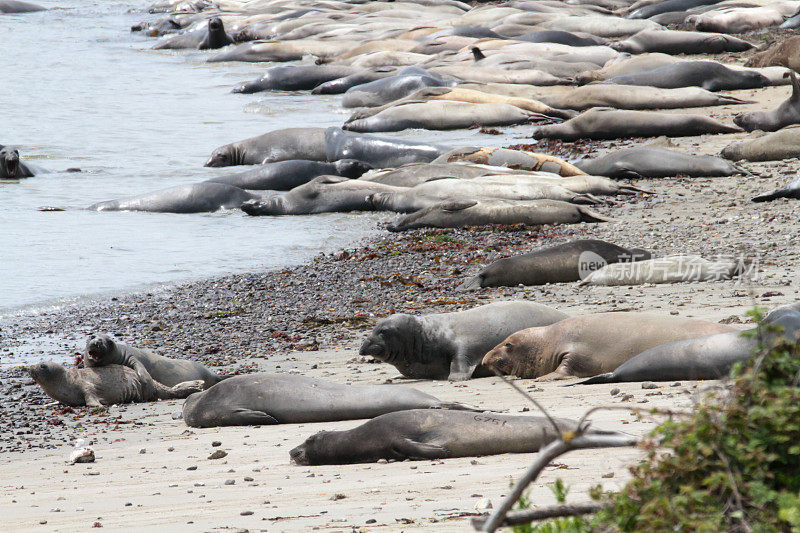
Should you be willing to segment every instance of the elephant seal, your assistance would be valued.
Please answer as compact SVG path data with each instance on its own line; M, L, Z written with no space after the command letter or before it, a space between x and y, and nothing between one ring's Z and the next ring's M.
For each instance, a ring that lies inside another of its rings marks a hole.
M360 348L359 355L368 355L394 366L406 377L419 379L460 380L491 375L486 369L480 367L480 362L487 350L512 333L530 327L548 325L564 319L567 315L550 307L526 301L509 301L494 303L459 312L441 313L416 316L408 314L395 314L379 321Z
M699 87L684 87L667 89L647 86L606 84L591 84L578 87L565 94L541 97L542 102L554 107L581 111L593 107L608 107L629 110L670 109L745 104L753 102L722 94L713 93Z
M25 13L43 11L48 8L35 4L18 0L0 0L0 14L6 14Z
M615 38L629 36L645 30L660 30L664 28L656 23L648 20L630 19L625 19L613 16L597 15L595 16L561 16L540 25L542 28L572 32L582 32L603 38Z
M354 159L343 159L332 163L303 160L288 160L264 164L250 170L230 175L210 179L209 182L223 183L244 189L253 190L270 190L287 191L293 188L304 184L316 177L323 175L341 176L348 178L358 178L372 167Z
M582 85L590 83L593 81L600 81L619 76L648 71L664 66L683 61L679 58L667 54L657 53L645 53L633 56L627 53L621 53L618 57L608 61L602 68L588 70L578 74L575 78L577 84Z
M641 111L618 110L607 108L593 108L584 112L577 117L556 125L535 126L532 136L536 139L553 138L571 141L583 138L594 139L611 139L635 137L654 137L663 135L671 137L694 136L709 133L734 133L742 130L737 126L729 126L704 115L661 113Z
M647 19L662 14L672 12L683 12L697 7L716 4L723 0L665 0L645 5L634 10L627 15L627 18L634 19Z
M479 176L499 174L505 172L514 172L505 168L466 164L428 163L410 163L397 168L384 170L363 175L359 180L380 183L397 187L412 187L436 178L451 177L461 179L471 178Z
M323 83L318 86L311 91L312 94L342 94L352 87L396 75L401 70L399 67L387 66L356 70L356 72L350 75Z
M284 91L290 91L311 90L326 82L342 78L355 73L357 69L348 66L326 65L279 65L267 69L264 75L253 81L241 84L233 88L232 93L252 94L257 92L277 90Z
M301 376L264 373L258 373L231 377L203 392L191 395L183 405L183 419L190 427L207 427L322 422L370 418L391 412L412 409L473 409L462 404L442 401L430 395L409 387L397 385L344 385Z
M205 167L214 167L261 164L292 159L302 159L316 161L326 161L326 130L322 128L288 128L269 132L265 134L222 146L214 150L209 160L205 163Z
M298 61L308 54L322 58L338 55L359 44L354 41L324 41L308 39L298 39L274 42L254 41L238 45L230 49L213 56L206 61L211 62L225 62L229 61L252 62L281 62Z
M0 179L15 179L31 177L35 175L32 169L24 163L20 161L19 151L15 148L11 146L6 146L0 145Z
M771 133L765 133L757 132L741 142L729 144L721 152L722 157L735 161L743 160L754 161L772 161L800 157L800 126L790 126Z
M353 429L342 431L323 431L311 436L303 443L290 451L290 459L299 465L333 465L376 462L380 460L426 460L514 453L533 453L560 437L563 432L577 430L577 422L554 418L558 431L546 417L513 416L490 413L472 413L460 411L408 410L379 416ZM589 429L588 433L613 434L605 431Z
M693 319L633 312L609 312L572 317L552 325L521 330L511 335L486 354L482 361L483 365L511 375L542 380L566 379L574 377L589 377L611 371L626 361L647 349L674 341L702 337L713 334L734 331L731 326Z
M211 49L218 49L231 44L234 44L234 40L226 33L222 20L218 17L214 16L209 19L207 27L207 34L203 40L199 43L198 49L202 50Z
M783 76L790 77L792 84L792 93L790 97L779 105L776 109L769 111L761 111L745 113L738 115L733 119L734 123L741 127L747 131L759 130L767 132L775 131L784 127L800 123L800 84L794 72L788 72Z
M612 77L606 80L607 83L622 85L639 85L663 88L675 88L695 86L711 91L732 90L760 88L770 85L770 79L756 71L742 70L735 70L712 61L683 61L640 73Z
M368 181L356 180L335 176L319 176L304 184L294 188L286 194L243 203L241 207L244 212L252 216L298 215L334 212L367 211L375 211L375 206L370 195L375 193L386 192L399 192L399 188Z
M457 83L450 81L446 81L438 77L430 75L427 71L418 67L412 67L412 69L400 71L394 76L377 80L353 87L346 91L342 100L342 106L346 108L361 107L371 107L383 105L406 96L420 89L427 87L452 87Z
M499 166L520 170L550 172L565 177L585 174L585 173L573 165L557 157L546 154L501 148L471 147L463 147L446 152L432 162L437 163L469 162L482 165Z
M610 372L598 375L575 384L590 384L645 381L665 381L719 379L727 377L734 364L745 361L757 354L760 346L771 347L781 336L795 343L800 335L800 313L793 310L778 313L773 317L768 316L765 321L769 325L782 327L782 331L771 331L767 328L756 328L743 332L720 333L699 338L672 342L653 347L640 353Z
M780 198L800 199L800 177L795 179L785 186L772 192L760 195L752 198L751 202L762 202L771 201Z
M325 132L325 152L327 156L323 160L334 161L342 159L356 159L377 168L397 167L405 164L421 162L427 163L432 161L452 148L445 146L401 139L346 132L340 128L330 127Z
M606 41L587 34L580 36L570 32L555 30L545 30L541 31L536 31L515 36L513 40L539 43L541 42L563 44L576 47L593 46L602 46L606 44Z
M203 382L204 388L208 388L224 379L197 362L164 357L152 352L117 343L107 335L95 335L87 340L84 361L84 366L88 368L96 368L114 365L120 365L131 368L141 375L148 375L156 381L168 387L176 385L183 382L199 380Z
M168 387L154 381L147 375L143 376L128 367L117 365L95 368L68 368L51 361L28 366L29 374L49 396L65 405L95 407L114 404L146 402L165 399L176 399L185 398L191 394L202 390L202 381L191 381Z
M581 239L570 242L507 258L499 259L483 269L475 276L462 283L456 290L471 290L485 287L516 286L521 284L526 286L578 281L587 274L605 265L619 262L645 260L652 258L650 252L642 249L629 249L604 241L592 239Z
M233 39L226 33L222 20L218 17L211 17L206 25L180 34L167 37L152 48L157 50L164 49L217 49L234 43Z
M762 6L736 7L727 7L708 11L704 13L694 14L685 19L686 23L694 25L695 29L702 32L743 33L779 26L789 17L796 15L799 8L797 2L793 1L775 2Z
M614 178L662 178L683 175L692 177L729 176L746 172L724 159L712 156L698 156L658 147L645 146L616 150L602 157L577 161L575 165L587 174L603 176Z
M449 200L406 215L402 215L386 226L389 231L395 232L427 227L442 228L452 228L498 224L508 225L513 224L539 225L550 224L576 224L582 222L611 222L615 220L595 212L583 206L555 200L533 200L527 201L494 199L480 200Z
M755 53L745 64L746 67L753 67L757 68L773 66L782 66L796 71L800 70L800 36L791 36L781 41L774 43L765 50Z
M505 103L473 103L435 100L426 102L412 101L392 106L374 115L364 118L351 118L343 125L342 129L359 132L381 132L400 131L413 128L435 130L465 129L476 124L486 127L505 126L528 123L548 119L545 115L534 113Z
M746 266L742 262L732 259L721 258L715 261L710 261L695 255L677 255L631 263L618 263L605 266L591 273L581 281L579 285L601 285L605 286L638 285L649 283L670 283L712 281L726 280L741 274Z
M153 192L117 200L106 201L93 204L87 209L99 211L138 211L172 213L189 213L214 212L223 209L232 209L239 208L245 201L255 199L260 197L236 187L222 183L204 182L173 187Z
M715 54L727 52L741 52L749 50L756 46L744 40L720 33L702 33L689 31L655 30L644 30L623 41L612 44L611 47L620 52L638 54L648 52L657 52L671 54Z

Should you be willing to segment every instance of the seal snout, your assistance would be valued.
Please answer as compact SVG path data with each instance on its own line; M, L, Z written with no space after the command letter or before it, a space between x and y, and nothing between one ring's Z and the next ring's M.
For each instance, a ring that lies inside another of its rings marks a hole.
M372 337L368 337L362 344L359 351L359 355L365 356L367 355L376 357L381 355L385 351L381 343L375 341Z
M305 445L300 445L290 451L290 457L292 461L299 465L309 465L305 449Z

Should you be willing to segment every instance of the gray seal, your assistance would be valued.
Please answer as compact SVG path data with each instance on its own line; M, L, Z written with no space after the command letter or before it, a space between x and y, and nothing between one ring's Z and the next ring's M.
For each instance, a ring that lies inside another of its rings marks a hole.
M183 405L183 419L190 427L205 427L322 422L370 418L391 412L412 409L472 409L462 404L443 401L410 387L395 385L347 385L329 382L302 376L264 373L258 373L231 377L203 392L191 395Z
M302 159L316 161L326 161L326 140L324 128L288 128L269 132L265 134L222 146L214 150L209 160L205 163L205 167L218 167L238 165L249 165L296 159ZM343 159L343 156L332 160Z
M675 88L695 86L711 91L749 89L766 87L770 85L770 79L756 71L734 70L713 61L682 61L647 71L631 74L612 77L604 82L621 85L639 85L663 88Z
M376 168L398 167L405 164L418 162L427 163L432 161L452 148L445 146L401 139L347 132L338 127L330 127L325 131L326 155L322 160L334 161L347 158L362 161Z
M288 160L264 164L243 172L209 179L209 182L223 183L244 189L253 190L269 190L286 191L309 182L313 178L323 175L330 175L351 178L358 178L372 167L368 165L352 159L343 159L332 163L303 160Z
M407 378L463 380L490 375L488 370L480 367L480 362L486 352L511 333L536 325L548 325L567 318L566 314L546 306L526 301L510 301L493 303L464 311L416 316L408 314L395 314L380 321L360 347L360 355L368 355L394 366Z
M556 200L532 200L528 201L512 200L449 200L415 212L400 216L388 225L387 229L394 232L427 227L446 228L453 228L494 224L521 224L532 225L555 224L576 224L582 222L612 222L616 220L600 214L583 206Z
M605 108L594 108L582 113L577 117L559 124L534 127L532 136L536 139L551 138L566 140L589 139L612 139L634 137L653 137L665 135L671 137L694 136L709 133L734 133L742 131L738 126L730 126L704 115L669 113L660 113L644 111L620 110Z
M640 249L630 249L600 240L590 239L582 239L545 248L533 252L497 260L460 285L457 290L469 290L486 287L528 285L541 285L549 283L571 282L580 280L582 276L607 264L620 262L651 259L650 252Z
M213 372L198 362L168 358L147 350L143 350L115 342L107 335L95 335L87 340L84 361L84 366L88 368L96 368L114 365L121 365L133 369L141 376L149 375L154 380L169 387L188 381L202 380L205 389L224 379Z
M182 399L202 389L202 382L198 381L185 382L172 387L167 387L154 381L148 376L142 376L128 367L117 365L98 368L67 368L55 362L49 361L29 366L29 374L50 397L66 405L77 407L81 406L96 407L115 404L145 402L168 399Z
M695 339L677 341L657 346L642 352L621 365L611 372L598 375L575 384L590 384L643 381L665 381L719 379L727 377L734 364L745 361L756 354L760 345L772 346L781 336L795 342L800 336L800 313L793 310L771 313L766 320L767 324L781 327L782 331L760 330L755 328L745 332L733 332L716 334Z
M783 77L790 77L792 84L792 93L790 97L779 105L776 109L769 111L761 111L745 113L738 115L733 119L734 123L741 127L747 131L759 130L768 132L775 131L787 126L800 123L800 84L794 72L786 72Z
M221 183L204 182L179 186L117 200L113 200L96 203L90 206L89 210L106 211L143 211L150 212L183 213L215 212L221 209L233 209L241 207L244 202L258 198L258 196L233 186Z
M323 431L311 436L304 443L290 451L291 460L300 465L345 464L377 462L382 459L395 461L481 456L509 453L533 453L560 437L562 432L577 430L577 422L554 418L558 431L546 417L513 416L490 413L475 413L456 411L409 410L383 415L350 430L340 431ZM590 429L589 433L612 434L606 431Z
M342 78L355 73L358 69L347 66L324 65L281 65L268 68L264 74L256 80L238 85L231 92L236 93L250 94L258 92L276 90L285 91L292 91L311 90L324 83Z
M31 177L35 175L32 169L24 163L20 161L19 151L15 148L11 146L6 146L0 145L0 179L15 179Z
M728 161L715 156L693 155L658 147L643 146L616 150L606 155L596 158L577 161L574 165L590 175L596 175L614 178L662 178L683 175L693 177L728 176L747 172Z
M754 197L751 201L756 202L762 202L771 201L779 198L796 199L800 199L800 177L798 177L784 187L771 192Z

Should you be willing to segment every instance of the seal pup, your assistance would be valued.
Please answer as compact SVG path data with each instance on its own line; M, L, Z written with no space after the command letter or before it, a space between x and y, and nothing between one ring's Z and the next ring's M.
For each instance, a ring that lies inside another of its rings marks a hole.
M726 280L738 275L742 274L747 265L734 259L720 258L713 262L696 255L675 255L666 257L647 260L634 263L618 263L605 266L589 274L581 281L579 285L602 285L606 286L637 285L648 283L669 283L715 281Z
M202 390L203 381L191 381L168 387L154 381L147 375L141 375L127 367L116 365L97 368L68 368L51 361L28 366L28 372L49 396L65 405L95 407L113 404L147 402L164 399L176 399L185 398L191 394Z
M651 258L650 252L639 248L628 249L605 241L593 239L582 239L545 248L533 252L497 260L483 269L475 276L462 283L456 290L470 290L487 287L527 285L527 286L576 281L607 264L629 261L646 260Z
M88 368L96 368L114 365L121 365L133 369L141 376L149 375L154 380L169 387L188 381L202 380L205 389L224 379L197 362L193 361L168 358L147 350L143 350L115 342L108 335L100 334L89 338L86 344L84 366Z
M421 379L440 379L461 380L489 375L486 369L479 368L480 361L484 354L501 339L516 331L535 325L551 324L567 317L564 313L543 305L522 301L509 301L489 304L464 311L416 316L402 313L380 320L360 348L359 355L368 355L394 366L406 377Z
M751 202L763 202L775 200L779 198L796 199L800 199L800 176L785 186L772 192L760 195L752 198Z
M509 336L485 355L481 364L506 374L542 380L568 379L574 377L588 377L611 371L629 359L647 349L672 341L702 337L713 334L734 331L730 326L693 319L633 312L609 312L572 317L552 325L521 330Z
M584 138L601 140L634 137L654 137L664 135L670 137L694 136L707 133L734 133L742 131L738 126L729 126L709 117L702 115L670 113L660 113L644 111L619 110L608 108L592 108L576 117L559 124L534 127L532 136L536 139L553 138L571 141Z
M769 111L761 111L745 113L737 115L733 120L735 124L747 131L759 130L767 132L775 131L787 126L800 123L800 84L794 72L788 72L783 75L791 79L792 87L792 93L788 99L780 104L776 109Z
M382 459L399 461L494 455L506 453L533 453L560 437L563 432L577 430L577 422L563 419L553 419L553 423L545 417L514 416L491 413L473 413L457 411L406 410L379 416L353 429L342 431L323 431L311 436L303 443L290 451L290 459L299 465L347 464L376 462ZM614 432L589 429L587 433L618 434Z
M576 224L582 222L614 222L615 220L580 205L554 200L504 200L500 199L472 200L456 200L445 201L406 215L401 215L387 226L388 231L403 231L425 227L453 228L494 224L523 224L532 225L555 224Z
M800 333L800 314L795 310L786 310L768 316L765 321L768 325L779 326L781 330L775 331L768 328L754 328L744 332L736 332L722 333L699 338L672 342L654 347L640 353L610 372L598 375L574 385L625 382L721 379L727 376L735 363L745 361L756 354L761 346L771 347L781 336L795 343Z
M295 375L258 373L231 377L201 393L191 395L183 405L183 419L190 427L204 427L319 422L371 418L390 412L411 409L473 409L463 404L443 401L410 387L395 385L346 385Z

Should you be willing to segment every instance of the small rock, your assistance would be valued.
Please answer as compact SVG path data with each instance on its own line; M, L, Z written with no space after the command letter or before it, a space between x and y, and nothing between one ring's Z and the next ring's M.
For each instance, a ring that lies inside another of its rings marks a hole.
M190 466L185 469L189 471L193 471L197 470L197 466L195 465L191 466Z
M235 480L233 479L229 479L224 482L224 485L233 485L235 484Z
M208 458L209 460L213 460L220 459L225 457L229 454L228 453L222 450L215 450Z
M251 482L255 480L253 478L248 476L249 477L244 477L244 481L247 482Z
M681 382L675 382L670 386L674 387L678 387L681 386Z
M612 478L616 475L612 472L611 473L607 473L602 475L601 477L604 478Z
M126 508L127 507L132 506L132 503L130 502L126 502L128 503L125 503Z
M388 462L388 460L386 459L380 459L376 462L379 464L387 464Z
M174 447L168 447L167 451L169 452L173 452L174 451Z
M647 381L642 383L641 386L642 389L655 389L660 388L659 386L652 382Z
M377 520L375 519L369 519L364 523L369 524L373 524L377 522Z
M480 511L491 509L494 507L490 499L486 498L481 498L483 499L478 500L474 506L474 509Z
M221 446L222 443L219 441L213 441L211 444L212 447L217 447Z
M346 495L339 493L335 493L330 499L330 500L335 501L339 500L347 498L346 497Z
M253 511L245 510L240 513L241 516L249 516L254 514Z
M47 520L43 520L39 521L40 526L41 525L43 525L47 524Z
M610 391L610 395L613 396L614 396L620 393L620 389L615 387L616 388L611 389Z
M139 450L139 454L144 454L146 453L146 449L144 448L143 448Z
M95 462L95 454L91 448L86 447L76 449L70 454L69 463L73 464L80 463L90 463Z

